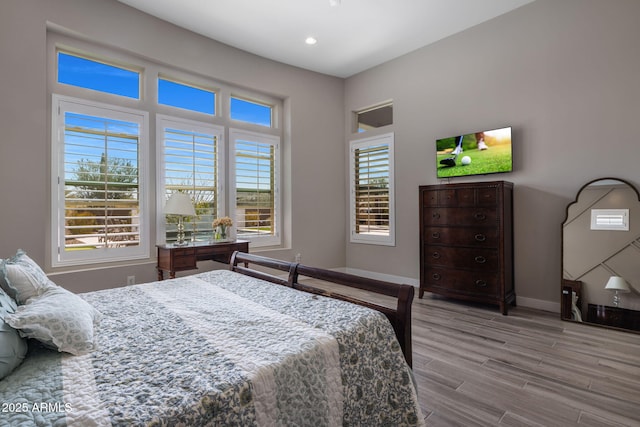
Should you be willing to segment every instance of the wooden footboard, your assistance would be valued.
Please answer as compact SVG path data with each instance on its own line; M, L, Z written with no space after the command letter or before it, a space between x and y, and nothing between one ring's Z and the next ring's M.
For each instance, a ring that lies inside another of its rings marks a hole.
M377 310L386 315L392 325L408 365L412 366L411 311L411 306L414 295L414 288L409 285L402 285L324 269L293 263L241 252L234 252L230 261L230 270L303 291L338 299L346 301ZM297 282L300 276L337 284L395 298L397 302L395 309L368 301L319 288L308 284ZM254 264L261 267L287 272L287 279L270 273L250 268L248 264Z

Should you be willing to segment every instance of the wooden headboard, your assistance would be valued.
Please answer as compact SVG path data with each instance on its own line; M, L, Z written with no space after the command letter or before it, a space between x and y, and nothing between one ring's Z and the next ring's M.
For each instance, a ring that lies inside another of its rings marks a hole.
M382 281L344 273L304 265L241 252L234 252L230 261L230 269L236 272L299 290L342 300L370 308L381 312L386 315L394 329L395 333L408 365L412 366L411 309L414 293L413 286ZM300 276L337 284L395 298L397 301L395 309L346 295L298 282ZM249 268L249 264L287 272L287 279L262 271Z

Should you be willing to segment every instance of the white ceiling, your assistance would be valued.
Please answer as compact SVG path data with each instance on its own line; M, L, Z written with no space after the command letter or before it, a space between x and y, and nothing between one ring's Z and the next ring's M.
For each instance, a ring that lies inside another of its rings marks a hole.
M407 53L529 3L534 0L333 0L340 4L332 7L329 0L117 0L137 9L218 41L252 53L284 63L338 77L347 77ZM310 46L304 43L309 35L317 39L317 44Z

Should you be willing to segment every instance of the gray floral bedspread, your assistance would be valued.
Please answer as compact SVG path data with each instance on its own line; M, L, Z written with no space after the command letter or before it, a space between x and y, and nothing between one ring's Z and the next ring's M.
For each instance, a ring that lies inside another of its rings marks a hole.
M178 279L81 294L104 315L97 333L98 349L87 356L73 356L32 345L28 357L18 369L0 382L0 426L252 426L395 426L423 424L411 375L389 323L383 315L362 307L293 290L228 271L214 271Z

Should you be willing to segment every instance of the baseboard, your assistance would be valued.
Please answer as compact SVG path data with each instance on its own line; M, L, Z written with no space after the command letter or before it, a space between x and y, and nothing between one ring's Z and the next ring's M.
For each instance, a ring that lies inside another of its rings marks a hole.
M346 267L341 267L339 268L332 268L332 270L356 275L395 283L408 284L418 288L419 286L419 279L381 273ZM516 296L516 302L517 306L525 307L549 312L560 313L561 304L555 302L524 297Z
M407 284L411 285L415 287L419 287L419 280L411 278L401 276L385 274L371 271L345 267L338 268L332 268L331 270L337 271L369 278L379 280L395 283L402 284Z
M559 303L549 301L530 298L516 296L516 304L519 306L557 313L561 313L561 304Z

